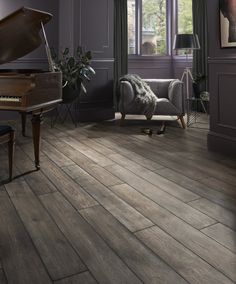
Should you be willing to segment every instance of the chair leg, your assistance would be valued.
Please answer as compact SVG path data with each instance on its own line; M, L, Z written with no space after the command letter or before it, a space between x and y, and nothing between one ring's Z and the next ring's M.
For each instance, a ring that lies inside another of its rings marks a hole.
M9 179L11 182L12 178L13 164L14 157L14 153L15 137L15 132L13 129L10 134L10 139L8 143L8 152L9 168Z
M126 114L122 113L121 112L120 126L123 126L125 121L125 118Z
M180 120L182 128L185 129L186 129L186 124L184 120L183 116L179 116L178 119Z

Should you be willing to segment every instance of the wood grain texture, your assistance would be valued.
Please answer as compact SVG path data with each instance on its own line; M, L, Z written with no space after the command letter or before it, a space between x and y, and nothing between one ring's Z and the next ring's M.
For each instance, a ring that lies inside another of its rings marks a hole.
M172 182L153 172L140 165L138 165L134 162L127 158L119 154L112 154L114 155L109 155L109 158L116 162L118 164L125 168L126 168L140 177L157 186L163 190L183 201L186 202L199 198L199 196L182 187L177 185L176 183Z
M236 231L236 213L232 212L233 211L228 210L223 207L208 200L203 198L200 199L192 202L188 203L193 207L213 218L223 224L231 228Z
M80 272L85 270L85 267L78 256L73 249L64 236L52 220L44 208L25 182L14 182L7 185L6 186L7 191L16 209L26 228L46 267L52 279L55 280L63 278Z
M53 163L49 160L47 158L43 158L41 162L42 168L42 172L46 175L62 194L66 196L66 198L72 203L75 208L79 209L88 207L96 205L98 203L86 192L76 183L72 180L60 169Z
M190 283L202 284L217 283L234 283L218 271L191 251L177 241L162 230L156 226L136 233L136 236L143 242L153 251L158 255L175 270Z
M236 232L225 226L219 223L212 226L206 228L202 230L202 232L210 237L223 245L233 252L236 253Z
M44 152L41 153L41 171L31 172L34 167L34 156L31 138L20 136L21 127L15 121L9 122L17 131L15 166L15 178L11 184L6 184L4 177L8 177L7 147L0 147L0 282L29 284L36 283L119 283L178 283L184 281L188 283L230 283L235 282L236 253L234 249L236 210L235 185L236 161L223 155L206 151L206 131L196 128L180 129L176 122L167 123L166 133L160 136L156 135L157 121L127 121L125 127L119 127L118 120L95 123L80 123L77 128L69 121L50 129L49 116L42 127ZM154 131L151 137L141 134L140 127L151 127ZM74 259L82 259L78 265Z
M177 199L165 192L160 189L159 187L155 186L139 177L134 174L126 169L125 169L118 165L112 165L107 169L122 180L137 190L174 214L182 219L196 228L202 228L214 223L215 221L204 214L194 209L185 203Z
M86 156L92 160L96 163L97 163L101 166L108 166L114 164L111 160L98 152L90 148L89 147L73 138L69 138L63 139L62 140L72 147L79 151Z
M201 180L201 184L202 183L212 188L214 188L214 190L216 190L231 196L236 199L236 186L225 182L213 177L211 177Z
M69 277L68 278L53 282L56 284L95 284L97 283L94 278L93 278L89 272L83 272L83 273Z
M157 170L158 174L162 175L163 177L167 178L172 181L199 195L216 203L226 208L235 212L236 212L236 206L235 199L230 197L225 194L215 190L214 189L210 187L205 185L199 181L192 180L192 179L185 176L173 170L169 169L160 169L162 170Z
M104 185L109 186L123 183L119 179L110 173L105 169L81 153L64 142L60 141L50 140L50 142L55 148L81 167L94 177L101 181ZM59 165L56 160L55 163L59 166L60 166L60 162ZM72 177L75 178L77 177Z
M153 225L153 223L142 215L137 211L118 197L112 192L102 184L78 166L73 166L63 169L69 174L71 173L78 178L75 180L88 192L92 195L95 200L105 208L113 215L124 225L131 231L135 231L143 229Z
M21 284L30 283L40 284L45 283L52 283L47 273L45 268L40 259L37 253L16 212L11 202L6 193L1 192L0 201L0 241L2 245L1 248L1 260L7 279L8 283L17 283Z
M183 279L173 270L160 259L153 254L144 246L132 235L126 230L109 214L101 207L97 206L89 209L81 210L81 213L95 229L115 251L121 258L138 276L144 283L171 283L175 282L180 283L185 283L187 282Z
M208 237L201 232L195 229L172 214L152 201L143 196L128 185L118 185L113 187L113 190L128 203L138 210L141 213L152 221L171 236L181 243L210 264L234 281L236 280L236 255L231 252Z
M92 273L100 283L141 283L138 279L124 263L120 259L107 245L101 238L70 204L58 193L53 193L49 195L40 197L43 203L50 213L61 230L76 250Z
M32 161L18 145L15 150L15 163L18 170L20 174L24 176L24 178L31 187L35 193L36 194L38 195L52 192L57 191L56 187L51 183L41 171L36 171ZM28 152L28 147L24 150ZM32 145L29 146L32 148Z

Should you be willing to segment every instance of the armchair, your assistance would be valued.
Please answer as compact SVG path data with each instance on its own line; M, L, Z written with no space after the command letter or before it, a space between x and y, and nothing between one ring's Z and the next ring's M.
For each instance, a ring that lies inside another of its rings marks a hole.
M176 79L143 79L150 87L156 96L158 97L156 111L155 109L154 115L164 115L177 116L177 119L180 120L182 127L186 128L184 117L185 113L183 89L183 84L180 80ZM123 123L126 115L131 114L137 115L142 113L135 103L134 99L135 97L133 89L131 85L128 81L120 81L120 90L119 109L122 116L121 120L121 124ZM146 119L151 119L150 117Z

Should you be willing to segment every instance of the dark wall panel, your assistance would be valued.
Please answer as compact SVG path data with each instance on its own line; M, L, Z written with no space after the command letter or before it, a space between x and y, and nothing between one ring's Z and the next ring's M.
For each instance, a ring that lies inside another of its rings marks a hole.
M210 150L212 150L227 153L232 155L236 155L236 115L235 111L236 99L235 91L236 87L236 48L221 48L220 44L219 11L219 1L211 0L207 0L208 18L208 27L209 49L209 57L208 61L209 65L209 80L210 102L210 131L208 135L208 146Z
M87 94L82 94L81 96L79 110L79 117L81 121L101 120L114 118L113 95L113 70L114 66L113 43L113 21L114 7L113 0L75 0L77 1L70 0L72 9L73 29L73 43L72 43L74 50L77 46L81 46L85 50L91 50L93 56L92 65L96 72L96 74L87 86ZM61 0L61 10L65 4L65 0ZM62 34L60 38L63 45L65 42ZM67 21L68 28L71 28L71 21ZM64 21L62 17L60 21Z

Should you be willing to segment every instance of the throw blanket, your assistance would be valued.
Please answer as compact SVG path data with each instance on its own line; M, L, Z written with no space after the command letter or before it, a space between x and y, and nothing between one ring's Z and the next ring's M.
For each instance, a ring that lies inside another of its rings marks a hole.
M141 79L138 75L134 74L128 74L120 78L120 81L128 81L132 86L134 93L135 97L135 101L141 108L142 113L148 118L151 118L155 111L157 103L157 98L147 83Z

